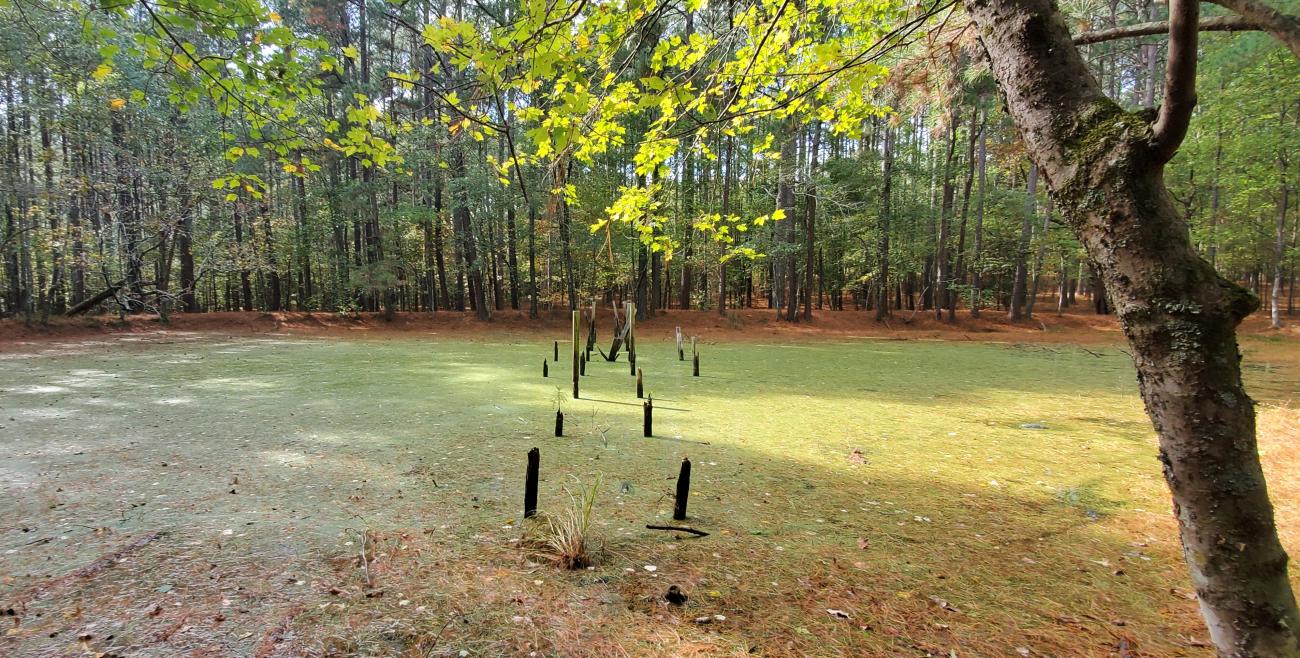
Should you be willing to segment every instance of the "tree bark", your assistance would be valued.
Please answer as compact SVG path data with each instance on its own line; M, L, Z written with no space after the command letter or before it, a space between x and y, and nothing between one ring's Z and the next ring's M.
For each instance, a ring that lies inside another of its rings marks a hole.
M1300 621L1257 452L1253 404L1242 385L1235 329L1241 319L1258 307L1258 299L1218 273L1198 256L1163 181L1163 158L1179 128L1175 112L1162 134L1138 114L1123 111L1103 94L1085 65L1053 0L967 0L965 4L976 25L1009 110L1034 161L1041 167L1054 198L1100 273L1132 350L1141 393L1159 438L1161 461L1172 496L1186 560L1213 643L1221 656L1300 656L1296 630ZM1187 53L1194 68L1196 4L1193 0L1172 0L1171 23L1191 24L1192 30L1171 29L1170 77L1185 75Z

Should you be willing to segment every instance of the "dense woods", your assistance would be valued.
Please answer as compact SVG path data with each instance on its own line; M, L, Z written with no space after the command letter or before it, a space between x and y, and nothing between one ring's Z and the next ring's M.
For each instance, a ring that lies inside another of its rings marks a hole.
M672 127L690 140L648 173L628 166L659 116L630 109L614 119L621 135L599 152L546 154L534 128L555 98L553 85L491 94L420 27L446 15L485 29L517 20L512 3L287 2L270 18L214 34L187 20L180 4L128 3L119 13L68 2L16 2L3 7L4 266L0 284L3 312L35 320L96 309L160 312L230 310L404 311L538 309L628 299L641 309L772 307L786 320L810 319L812 309L930 312L940 317L996 312L1018 319L1077 305L1110 311L1100 283L1051 200L1001 104L968 25L948 4L915 10L934 16L923 30L889 35L868 79L870 110L852 116L835 97L805 104L800 121L767 111L734 130L698 130L683 116ZM1300 216L1295 190L1300 149L1300 63L1267 33L1204 33L1198 115L1167 177L1201 255L1261 296L1276 315L1293 313ZM1163 21L1165 6L1148 2L1069 3L1069 24L1106 92L1130 108L1157 108L1163 96L1164 33L1113 39L1117 28ZM721 2L684 17L671 11L649 22L621 74L627 80L648 79L654 57L709 39L693 68L721 65L750 6ZM652 226L611 221L627 188L645 184L655 178L657 214ZM209 53L312 39L286 62L225 59ZM265 86L296 76L301 99L288 111L267 103ZM177 66L182 42L198 54L201 66Z

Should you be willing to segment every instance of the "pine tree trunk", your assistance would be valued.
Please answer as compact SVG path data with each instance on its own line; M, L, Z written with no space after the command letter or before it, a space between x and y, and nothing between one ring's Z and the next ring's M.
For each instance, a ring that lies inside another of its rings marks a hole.
M1039 172L1038 165L1035 163L1030 166L1027 183L1026 209L1023 214L1020 237L1016 247L1014 276L1008 318L1014 322L1029 317L1025 310L1027 300L1028 256L1032 232L1032 221L1036 213L1036 204L1037 184Z
M878 295L875 317L877 321L882 321L890 315L889 294L889 268L890 228L892 216L892 194L895 139L895 129L887 124L885 128L883 150L883 170L879 232L877 247L877 271L876 275Z

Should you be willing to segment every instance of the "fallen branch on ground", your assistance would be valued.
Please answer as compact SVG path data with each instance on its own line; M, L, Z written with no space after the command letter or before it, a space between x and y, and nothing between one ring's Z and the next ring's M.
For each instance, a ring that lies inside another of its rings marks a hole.
M686 532L699 537L709 536L708 532L703 531L687 527L651 525L645 525L647 529L657 530L676 531Z

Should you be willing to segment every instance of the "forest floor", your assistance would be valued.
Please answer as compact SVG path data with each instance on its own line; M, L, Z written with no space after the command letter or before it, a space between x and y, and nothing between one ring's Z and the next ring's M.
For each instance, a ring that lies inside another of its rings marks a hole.
M475 656L520 655L1211 656L1180 554L1152 436L1114 320L1079 314L1033 327L964 325L955 331L919 317L904 329L880 328L861 314L827 314L814 325L781 326L756 314L738 320L680 312L639 325L639 362L655 404L655 438L641 438L641 406L626 362L589 364L580 401L569 400L568 365L540 368L568 327L558 313L537 329L520 319L499 318L488 331L462 317L400 318L396 327L368 318L242 315L106 328L85 320L44 331L0 327L0 541L0 654L18 656ZM1300 553L1300 342L1289 332L1269 334L1254 317L1243 333L1247 383L1259 403L1261 448L1285 544ZM583 571L562 571L520 539L536 530L520 518L526 453L541 448L541 510L559 513L569 502L566 492L601 479L592 521L597 563ZM643 527L670 521L674 479L683 456L694 466L689 525L712 534L695 539ZM670 337L675 323L702 337L700 378L678 359ZM557 399L566 416L566 437L551 436ZM690 596L681 608L662 600L670 584Z

